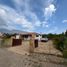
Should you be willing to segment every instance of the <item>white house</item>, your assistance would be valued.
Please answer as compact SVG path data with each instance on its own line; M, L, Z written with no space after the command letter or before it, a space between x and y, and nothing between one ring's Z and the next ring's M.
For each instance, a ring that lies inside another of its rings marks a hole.
M39 36L35 37L35 39L38 39L40 41L42 37L41 35L37 35Z

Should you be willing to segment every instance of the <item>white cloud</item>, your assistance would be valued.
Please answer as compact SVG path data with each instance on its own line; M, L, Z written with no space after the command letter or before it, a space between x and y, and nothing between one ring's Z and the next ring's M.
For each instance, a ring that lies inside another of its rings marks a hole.
M27 20L28 23L29 23L30 25L35 28L40 27L41 26L41 23L37 16L34 12L31 11L31 7L29 3L30 3L30 0L17 0L17 1L16 0L13 0L14 3L15 3L15 6L17 9L19 8L19 13L21 13L25 18L26 16L29 17L32 20L30 22ZM23 8L24 7L24 10L22 11L20 7L17 7L17 5L20 6ZM18 2L18 1L20 1ZM22 3L21 2L22 1ZM20 3L18 4L18 3ZM22 12L22 13L21 12ZM25 22L26 22L26 21ZM27 26L28 26L28 25Z
M21 26L23 30L23 29L27 31L34 31L35 29L44 26L44 27L49 27L48 21L47 20L53 15L53 13L55 13L56 9L54 5L54 4L51 4L53 2L53 0L47 0L48 4L47 7L45 7L45 9L44 9L44 16L45 16L45 18L46 18L42 23L39 18L39 20L35 12L32 12L30 4L29 4L30 3L30 0L12 0L16 9L13 9L13 8L4 5L0 5L0 19L3 19L3 22L1 23L0 21L0 24L2 24L3 25L2 23L6 23L7 26L6 27L8 30L10 27L11 29L18 29L18 27L16 27L18 25ZM27 17L29 17L31 21L29 21ZM46 19L48 19L46 20ZM33 5L33 4L32 4ZM5 25L4 25L5 26Z
M10 8L11 7L3 6L3 5L0 5L0 7L2 7L2 9L0 8L0 18L2 18L4 20L4 22L0 22L0 23L4 23L7 22L7 24L8 26L7 26L9 28L10 27L11 29L15 28L14 26L16 26L18 24L22 26L22 28L27 28L27 29L31 29L32 30L34 28L31 22L27 21L27 19L25 17L17 13L14 9ZM4 13L3 12L4 12ZM3 14L2 13L3 13Z
M31 22L27 21L27 20L24 16L20 18L16 18L16 21L19 25L20 23L24 29L25 28L33 30L34 28L34 27Z
M67 20L63 20L62 23L67 23Z
M46 25L46 27L49 27L49 25Z
M25 9L22 11L21 8L19 7L19 9L20 10L19 13L20 13L26 17L27 16L27 17L30 17L32 21L31 21L33 25L37 26L38 27L41 26L41 23L36 14L35 14L35 12L32 12L32 10L31 9L33 8L30 6L30 0L13 0L14 3L15 3L15 7L18 9L17 5L20 6ZM18 3L20 3L19 5ZM22 1L22 3L21 2ZM21 13L21 12L23 12ZM23 13L23 14L22 13Z
M4 15L5 14L5 10L1 8L0 9L0 15Z
M24 15L22 14L17 13L17 11L12 8L8 7L9 6L0 5L0 19L3 19L3 22L0 22L0 24L6 23L7 24L6 28L9 29L9 28L14 29L19 29L15 26L17 25L21 25L20 26L27 31L28 30L29 31L33 31L42 24L40 23L42 22L40 22L35 14L36 13L30 12L32 11L26 13L28 14L25 15L24 13ZM31 17L32 21L28 21L28 18L27 20L26 15L27 15ZM4 24L4 26L5 26L5 25Z
M46 0L46 6L44 6L43 11L45 19L42 23L43 27L50 27L48 26L52 23L49 23L49 21L53 15L55 13L56 9L55 5L53 3L56 1L54 0Z
M23 15L26 11L27 12L27 14L30 9L29 2L31 0L12 0L14 4L14 5L18 12L22 14L22 12L24 12ZM23 9L23 10L22 11L22 9Z
M48 27L49 26L47 21L43 21L45 22L42 22L42 27Z
M36 27L40 27L41 26L41 22L39 21L38 21L34 23Z
M55 4L51 4L45 8L44 13L45 19L48 20L53 14L54 12L55 14L56 9L54 5Z

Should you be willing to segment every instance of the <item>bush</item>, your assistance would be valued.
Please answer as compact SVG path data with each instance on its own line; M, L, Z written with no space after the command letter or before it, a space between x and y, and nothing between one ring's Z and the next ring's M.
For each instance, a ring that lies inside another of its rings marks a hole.
M66 58L67 58L67 38L65 37L60 37L62 36L54 38L53 42L56 49L60 50L63 54L63 57Z
M66 58L67 58L67 49L65 50L63 50L63 57Z
M63 51L64 47L64 38L60 37L56 37L53 41L54 44L56 49L61 50L59 51Z
M67 38L65 38L64 43L64 49L67 49Z
M67 58L67 38L66 37L64 41L64 45L63 56L65 58Z

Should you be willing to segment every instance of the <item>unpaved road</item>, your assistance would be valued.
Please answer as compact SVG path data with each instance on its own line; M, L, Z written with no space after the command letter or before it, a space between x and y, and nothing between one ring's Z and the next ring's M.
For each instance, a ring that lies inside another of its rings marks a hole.
M22 55L17 54L7 50L6 48L0 48L0 67L67 67L67 66L63 65L64 64L59 64L46 62L43 61L38 59L39 58L35 58L35 54L32 58L32 56ZM42 56L42 58L43 58L43 57ZM44 58L44 60L45 60L45 59Z
M52 40L47 41L49 42L39 42L39 44L37 48L35 48L34 52L43 53L52 54L57 55L61 55L62 57L62 53L54 47Z
M41 53L45 53L49 54L58 55L62 56L62 53L58 50L55 48L54 47L53 43L50 39L48 42L38 42L38 47L36 48L34 48L34 52ZM16 53L24 55L27 54L29 55L30 44L29 41L22 41L22 45L8 48L8 50Z

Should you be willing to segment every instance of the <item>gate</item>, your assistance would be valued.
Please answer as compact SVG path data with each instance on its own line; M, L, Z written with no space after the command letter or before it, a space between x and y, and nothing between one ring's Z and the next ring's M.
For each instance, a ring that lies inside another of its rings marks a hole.
M36 38L34 42L35 44L35 48L39 47L38 46L38 40Z
M17 46L22 44L22 39L13 39L12 44L12 46Z

